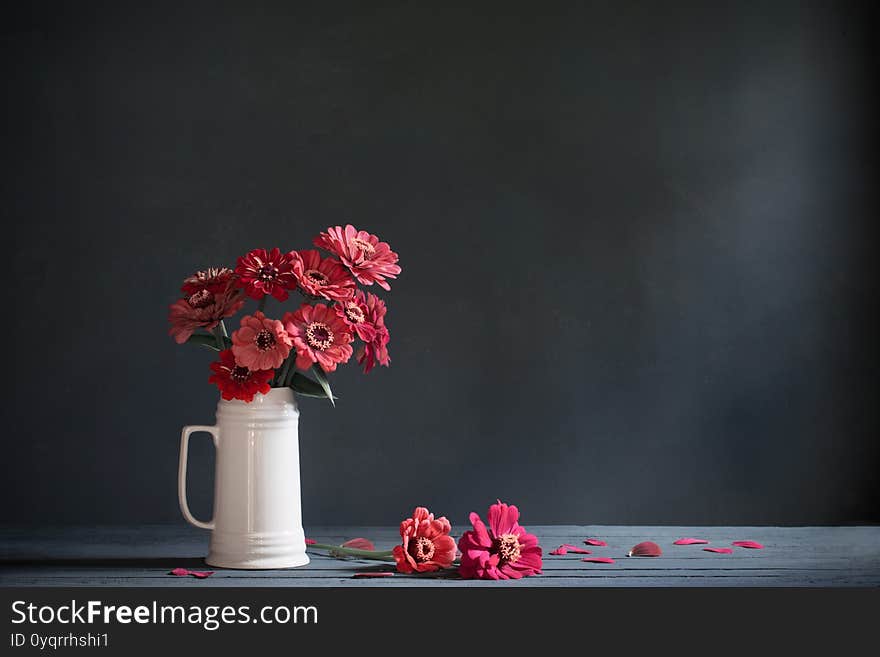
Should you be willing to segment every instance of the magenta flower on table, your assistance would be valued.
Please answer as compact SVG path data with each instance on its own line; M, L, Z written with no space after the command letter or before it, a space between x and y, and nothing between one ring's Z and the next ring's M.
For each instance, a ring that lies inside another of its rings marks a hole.
M386 280L395 278L402 272L401 267L397 265L398 255L390 249L388 243L380 241L378 237L365 231L359 230L349 224L344 227L340 226L330 227L315 238L314 243L317 247L326 249L336 255L351 272L358 282L364 285L377 284L385 290L390 290L390 286Z
M268 318L260 311L256 311L253 316L244 316L241 321L241 327L232 334L232 350L237 364L252 370L267 370L279 368L290 353L292 346L292 340L285 329L281 321Z
M326 372L334 372L338 364L348 362L353 352L350 342L353 338L348 326L341 320L333 309L323 304L303 304L297 311L285 313L282 319L285 329L292 338L297 354L295 363L297 368L307 371L313 364L317 364Z
M519 512L516 506L505 504L499 501L490 506L488 514L489 528L487 528L477 513L471 512L470 517L473 529L464 533L458 544L461 555L459 574L466 579L516 579L541 573L542 563L542 550L535 536L518 524Z
M264 249L254 249L244 256L238 258L235 271L238 286L244 288L247 294L254 299L259 300L269 294L279 301L285 301L289 295L288 290L296 288L296 278L293 271L293 263L296 257L290 253L283 254L277 247L268 252Z
M295 257L293 263L293 270L301 289L306 295L323 298L330 301L341 301L351 298L356 290L356 283L349 271L335 258L323 258L318 250L300 250L292 253Z
M222 319L232 316L240 310L244 303L244 295L241 290L236 289L229 283L226 288L216 294L207 287L202 288L184 298L180 299L169 307L168 319L170 323L169 333L179 345L185 343L195 331L201 328L209 331L216 327Z

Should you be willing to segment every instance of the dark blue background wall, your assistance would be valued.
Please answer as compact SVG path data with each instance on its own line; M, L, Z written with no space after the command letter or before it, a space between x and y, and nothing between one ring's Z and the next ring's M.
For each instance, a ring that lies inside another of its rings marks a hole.
M141 3L41 3L5 18L0 46L6 97L0 185L6 229L5 406L1 520L45 522L178 521L175 485L179 426L212 421L216 390L207 384L209 354L166 337L166 311L183 276L261 245L305 249L319 229L348 221L382 235L400 254L404 272L389 298L392 365L365 378L352 366L334 378L339 405L302 400L302 475L306 524L393 524L418 503L460 522L498 497L520 505L527 523L829 523L878 520L877 347L875 98L864 17L856 6L776 1L710 8L703 3L506 3L456 10L443 3ZM193 447L191 500L202 516L210 513L212 453L203 439Z

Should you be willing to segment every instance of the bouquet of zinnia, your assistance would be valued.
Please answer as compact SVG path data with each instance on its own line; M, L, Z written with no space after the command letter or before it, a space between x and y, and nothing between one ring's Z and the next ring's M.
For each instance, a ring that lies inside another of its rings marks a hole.
M208 380L218 386L223 399L251 402L257 393L266 394L273 387L290 387L300 395L334 400L327 376L355 354L365 374L378 365L389 366L389 333L385 320L387 305L378 297L357 287L377 285L389 292L389 281L401 273L397 254L376 236L348 225L331 227L314 238L314 245L332 254L326 257L317 249L282 252L279 248L254 250L238 258L235 269L223 267L199 271L182 281L182 297L169 307L170 334L178 344L194 343L219 352L219 360L209 365L213 373ZM295 310L266 314L267 298L286 303L292 290L300 294L300 305ZM258 302L253 314L243 316L237 329L229 335L224 321L241 311L248 297Z

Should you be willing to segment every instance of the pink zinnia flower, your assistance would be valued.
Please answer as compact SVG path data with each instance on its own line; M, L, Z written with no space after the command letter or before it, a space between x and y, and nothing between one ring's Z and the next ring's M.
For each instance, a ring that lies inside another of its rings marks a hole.
M335 309L337 314L358 336L362 340L366 342L372 341L376 333L376 327L367 319L369 310L364 292L360 290L356 290L355 296L351 298L337 303Z
M372 293L367 293L365 304L365 322L373 327L373 336L360 348L357 361L364 366L364 374L369 373L377 363L387 367L391 361L387 347L390 340L390 335L384 320L387 310L385 303Z
M244 304L244 296L242 292L229 285L225 289L218 293L211 292L208 288L204 288L184 298L177 301L169 307L168 319L171 325L169 332L178 344L185 343L197 329L203 328L209 331L218 325L221 319L231 316L238 312Z
M333 258L322 258L320 252L316 250L302 250L293 253L296 257L293 263L293 270L301 289L305 294L315 297L320 297L332 301L339 301L351 298L356 289L356 284L348 270L337 260Z
M347 362L351 357L353 350L350 344L352 336L346 324L338 317L333 309L323 304L310 305L305 303L295 312L285 314L282 320L287 333L292 337L297 352L296 365L300 370L306 370L317 362L325 372L335 371L337 364Z
M232 334L232 349L237 364L252 370L263 370L279 368L292 349L292 340L286 331L281 321L267 318L262 311L258 311L252 316L244 316L241 321L241 327Z
M472 512L469 517L474 530L465 532L459 541L458 547L461 553L459 572L462 577L468 579L515 579L541 573L542 563L542 551L535 536L529 533L518 524L519 514L517 507L499 502L491 505L488 512L489 526L488 532L478 514Z
M213 373L209 378L208 381L217 385L224 400L238 399L247 402L251 402L257 393L267 394L271 388L270 381L274 374L274 370L263 370L253 371L236 364L232 351L227 349L219 353L220 360L209 365Z
M393 547L393 554L399 572L405 573L420 572L431 572L450 567L455 557L456 548L455 541L448 535L452 527L446 517L435 518L426 508L418 507L414 510L412 517L404 519L400 525L401 545Z
M387 242L381 242L377 236L364 231L359 231L349 224L344 227L339 226L331 227L314 239L314 245L336 254L361 284L368 285L376 283L386 290L390 290L390 285L386 282L386 278L396 278L402 269L397 265L398 255L392 251Z
M267 295L271 295L279 301L285 301L289 295L288 290L296 288L296 279L293 270L294 255L290 253L284 254L277 248L273 248L270 253L263 249L254 249L244 256L238 258L235 273L238 277L237 281L239 286L244 288L250 297L258 300Z
M228 287L234 276L234 271L226 267L220 268L211 267L203 271L198 271L191 276L185 279L181 288L184 293L189 296L205 289L215 294L221 293Z

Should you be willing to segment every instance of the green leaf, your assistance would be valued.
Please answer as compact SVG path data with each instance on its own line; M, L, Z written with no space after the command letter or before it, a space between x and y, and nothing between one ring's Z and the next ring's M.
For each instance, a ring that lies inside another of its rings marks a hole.
M295 372L291 378L289 387L302 396L323 399L328 397L324 388L318 383L299 372ZM331 398L331 403L333 402L335 398Z
M196 334L192 334L186 343L196 344L210 349L214 351L220 351L217 345L217 339L215 335ZM223 341L227 349L231 347L231 339L224 337Z
M326 375L322 368L316 363L312 368L312 369L318 382L324 391L327 397L331 402L331 403L335 408L335 401Z

